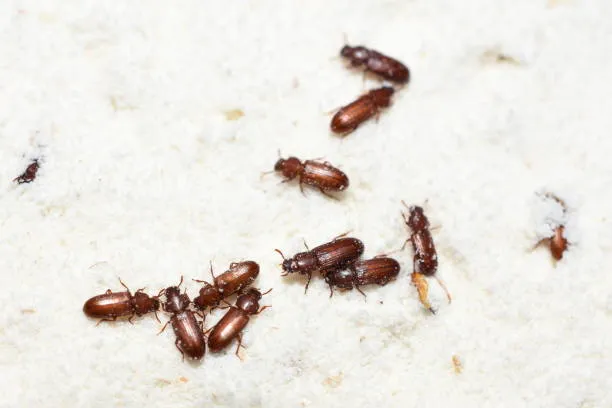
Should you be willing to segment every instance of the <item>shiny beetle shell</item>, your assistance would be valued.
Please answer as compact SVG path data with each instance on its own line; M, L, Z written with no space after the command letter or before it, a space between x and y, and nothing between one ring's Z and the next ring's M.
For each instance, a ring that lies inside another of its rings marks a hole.
M408 69L404 64L393 58L387 56L377 51L361 46L354 46L345 45L342 49L340 55L348 59L353 67L363 67L367 71L377 75L387 80L400 84L404 84L408 82L410 78L410 73Z
M381 109L390 106L394 89L390 87L383 87L378 89L372 90L363 95L353 102L339 109L332 119L330 127L333 132L343 134L347 134L355 130L360 124L377 115Z
M316 256L319 269L324 272L330 270L343 268L355 261L363 254L364 248L363 242L355 238L340 238L314 248L311 252Z
M208 337L208 346L210 351L215 352L219 351L228 346L231 342L246 326L250 320L249 316L239 309L232 307L228 311L215 326L214 328Z
M141 316L150 312L156 312L160 305L157 299L153 298L139 290L132 295L129 291L112 293L109 289L105 294L95 296L87 300L84 305L83 310L86 315L90 317L112 320L122 316L130 316L130 320L134 315Z
M128 292L119 292L113 293L109 291L107 293L95 296L87 300L84 305L83 310L87 316L95 318L111 318L129 315L133 313L131 301L131 294Z
M349 185L349 180L346 174L337 168L326 162L321 162L314 160L307 160L302 163L297 157L290 157L286 159L280 158L276 163L274 169L282 174L286 181L299 177L300 188L304 183L319 189L323 192L328 191L344 191Z
M226 313L214 327L208 338L208 344L209 348L213 353L221 350L228 346L234 338L238 338L239 342L237 348L236 355L241 344L241 332L246 326L250 319L249 315L258 314L268 306L264 306L260 311L259 304L262 295L257 289L251 288L246 293L239 296L234 307L230 307Z
M322 163L316 161L308 160L304 162L304 170L301 177L300 182L326 190L341 191L346 189L349 185L349 180L345 173L326 162Z
M332 271L325 276L325 280L331 288L333 286L343 289L351 289L355 287L372 284L385 285L390 281L396 278L400 270L400 264L394 259L386 257L377 257L369 260L359 260L350 265L348 269L340 269Z
M397 277L400 271L400 265L395 259L386 257L379 257L368 260L356 261L351 267L351 269L355 274L355 279L357 284L360 285L377 284L382 286Z
M195 360L199 360L204 356L205 352L206 342L200 325L197 321L193 312L188 310L174 314L171 319L171 324L176 337L175 344L179 350L190 358Z
M421 207L417 206L413 206L409 208L409 216L404 218L406 223L412 231L410 239L413 248L414 256L414 272L422 274L426 276L432 276L436 273L438 265L437 255L432 236L429 230L429 222Z
M215 284L219 291L225 297L237 292L250 285L256 279L259 274L260 268L256 262L250 261L243 261L245 262L232 263L229 270L220 275L215 278Z

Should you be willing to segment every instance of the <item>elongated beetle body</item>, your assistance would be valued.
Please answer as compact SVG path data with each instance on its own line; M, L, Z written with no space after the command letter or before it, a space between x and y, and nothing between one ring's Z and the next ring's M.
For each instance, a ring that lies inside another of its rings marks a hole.
M29 183L35 180L39 166L38 160L36 159L28 166L24 172L13 180L17 182L18 184Z
M451 302L451 296L446 286L436 275L438 264L437 254L431 233L429 229L429 221L425 215L422 207L416 206L408 207L402 200L402 202L408 209L409 215L402 213L405 222L411 231L411 234L404 244L404 248L408 242L412 242L413 254L413 273L411 277L413 283L417 289L422 304L434 314L434 310L426 300L428 287L422 276L431 277L435 278L446 293L449 303Z
M98 324L104 321L115 321L118 317L129 316L129 322L131 323L134 316L141 316L150 312L154 312L157 318L156 312L159 308L160 304L157 297L151 297L142 291L145 289L139 289L133 295L127 286L119 279L120 283L127 290L124 292L113 292L109 289L104 294L95 296L87 300L83 306L83 310L86 315L93 318L99 318Z
M372 284L385 285L390 281L396 278L400 271L400 265L395 259L383 256L367 260L359 260L350 265L348 269L337 269L330 272L325 275L325 280L328 284L330 288L330 298L333 294L333 286L343 289L350 290L354 287L363 294L359 286Z
M264 306L260 308L259 302L263 295L257 289L251 288L245 293L239 296L236 302L236 306L232 306L213 328L208 338L208 344L210 351L215 352L221 351L229 345L234 338L238 338L238 345L236 349L236 353L237 357L242 341L241 333L248 323L251 315L257 315L270 306Z
M297 157L290 157L286 159L280 158L275 165L274 170L281 173L285 178L285 182L298 177L300 188L303 193L303 183L319 189L324 195L328 191L344 191L349 185L349 180L345 173L333 166L327 162L321 162L313 160L308 160L301 162Z
M363 95L353 102L339 109L337 113L333 116L330 127L333 132L345 135L352 132L362 123L375 116L378 117L381 109L391 106L391 98L394 93L394 89L390 87L381 87L383 88L374 89Z
M305 288L305 292L307 291L313 272L318 271L325 274L337 269L344 269L354 262L363 254L364 246L360 240L355 238L337 238L332 241L316 247L314 249L296 254L293 258L286 259L280 250L276 250L283 258L282 267L285 275L296 272L304 275L308 275L308 280Z
M345 45L340 52L341 56L348 59L352 67L362 67L366 72L370 72L387 80L400 84L404 84L408 82L410 78L410 73L407 67L402 63L397 60L382 54L377 51L361 46L353 46Z
M565 229L565 225L559 224L554 227L552 236L544 238L537 242L533 248L534 249L542 245L548 245L552 257L555 262L561 260L565 251L568 249L568 242L564 235ZM567 207L564 201L551 193L545 193L544 197L555 201L561 206L564 216L567 212Z
M260 268L256 262L250 261L235 263L231 263L229 269L222 274L216 277L213 275L213 285L204 281L204 286L200 290L199 295L193 301L194 305L198 308L203 310L208 307L216 307L222 299L226 298L242 290L251 284L257 278ZM212 264L211 266L211 275L212 273Z
M178 286L169 287L163 290L166 300L163 304L163 310L168 313L172 314L170 322L176 337L175 345L181 353L183 358L187 355L190 359L199 360L204 356L206 343L202 329L202 323L198 322L193 311L188 309L191 302L187 294L181 294L179 287L182 282L182 276L181 281ZM160 330L160 334L165 328L168 323Z

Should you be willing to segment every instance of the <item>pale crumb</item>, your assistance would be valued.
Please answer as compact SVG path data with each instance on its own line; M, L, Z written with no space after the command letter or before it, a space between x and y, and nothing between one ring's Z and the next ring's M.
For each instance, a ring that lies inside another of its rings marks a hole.
M180 376L178 380L183 383L186 383L190 380L186 378L187 377Z
M164 387L171 384L171 381L161 378L157 378L159 379L155 379L155 386L158 387Z
M452 358L452 362L454 370L456 374L460 374L463 370L463 367L461 361L457 355L453 355Z
M336 388L338 387L342 384L344 376L342 371L338 375L334 376L330 376L323 380L322 384L327 387L330 388Z
M31 314L36 313L36 310L34 309L29 308L25 309L21 309L21 313L24 314Z
M522 65L519 60L509 55L497 50L486 50L481 56L481 61L486 64L492 64L490 63L501 64L507 64L511 65L518 66Z
M424 275L416 272L413 272L411 276L412 283L413 283L417 290L420 302L422 303L424 307L434 313L434 311L429 302L428 297L428 283Z
M227 121L233 121L237 120L245 115L245 113L240 109L234 109L230 110L224 111L224 115Z
M132 111L137 109L138 108L134 106L126 103L125 102L122 97L111 96L110 98L110 102L112 107L115 112L120 111Z

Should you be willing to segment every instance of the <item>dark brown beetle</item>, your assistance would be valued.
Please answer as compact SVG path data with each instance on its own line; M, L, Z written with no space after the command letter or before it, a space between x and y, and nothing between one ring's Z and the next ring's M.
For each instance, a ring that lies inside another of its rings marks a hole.
M360 46L354 46L345 45L340 52L341 56L347 58L353 67L363 67L366 72L370 72L390 81L400 84L404 84L408 82L410 78L410 73L407 67L399 61L373 50Z
M281 158L275 163L274 171L281 172L285 179L283 182L287 182L299 176L299 182L300 188L303 194L303 184L310 185L319 189L323 194L328 195L326 191L341 191L346 189L349 185L349 179L344 173L327 162L321 162L313 160L308 160L301 162L297 157L290 157L286 159Z
M20 176L16 177L13 181L17 181L18 184L29 183L33 181L36 177L37 172L39 168L39 164L37 159L35 159L26 169Z
M341 238L341 236L331 241L306 252L297 253L293 258L286 259L281 251L277 249L276 250L283 258L282 268L284 272L283 276L295 272L309 276L305 288L306 294L313 272L318 271L325 274L337 269L344 269L357 260L362 254L364 250L364 245L359 239L353 238Z
M235 263L231 263L229 269L219 276L215 277L213 273L211 263L211 274L213 277L213 284L203 281L196 280L199 282L203 282L204 286L200 289L199 294L193 301L194 305L198 308L202 310L208 307L214 307L218 306L222 299L226 298L250 285L257 278L260 268L256 262L250 261Z
M117 292L113 293L109 288L105 294L95 296L87 300L83 306L83 310L86 315L93 318L100 318L97 325L104 321L115 321L118 317L125 316L129 316L128 320L131 324L134 316L141 316L150 312L154 312L158 322L159 320L156 313L160 305L159 300L155 297L151 297L143 292L144 288L138 290L132 295L128 287L119 279L120 284L126 289L126 292Z
M236 302L236 307L232 306L213 328L208 338L208 344L210 351L217 352L227 347L234 338L238 338L238 345L236 349L236 355L238 356L239 349L242 344L242 337L241 332L248 323L250 319L250 315L257 315L270 306L264 306L260 308L259 301L263 296L257 289L251 288L245 293L239 296Z
M551 254L554 260L557 261L561 260L565 251L567 250L568 242L564 235L565 226L561 224L554 227L553 235L550 237L544 238L537 242L533 248L534 249L542 245L548 244ZM564 201L551 193L545 193L544 197L554 200L561 206L564 216L567 211L567 207Z
M325 280L328 284L330 288L330 298L333 294L333 286L343 289L351 290L354 286L361 294L365 295L359 287L363 285L376 284L383 286L392 280L396 278L400 270L400 265L395 259L383 256L379 256L369 260L359 260L350 265L348 269L337 269L330 272L325 275Z
M181 353L184 359L185 355L195 360L199 360L204 356L206 343L202 329L202 323L198 322L193 311L188 309L191 302L186 293L181 294L179 287L183 280L182 276L178 286L173 286L162 290L165 296L166 300L163 305L163 310L168 313L172 314L170 321L161 329L159 333L163 332L169 322L171 323L176 337L175 345Z
M409 241L412 243L413 253L413 267L414 269L412 279L419 292L419 295L422 300L422 287L416 284L418 282L423 283L419 276L414 276L415 274L435 278L446 293L450 304L451 296L445 285L436 275L438 265L437 254L431 233L429 229L429 221L425 215L422 207L416 206L409 207L402 201L409 211L409 215L402 213L405 222L411 231L411 234L404 244L403 249ZM427 308L433 312L431 307L424 303Z
M353 102L339 109L332 119L330 127L333 132L343 134L347 134L352 132L362 123L374 116L378 118L381 108L389 107L391 103L391 98L394 93L394 89L390 87L381 87L383 88L374 89L363 95Z

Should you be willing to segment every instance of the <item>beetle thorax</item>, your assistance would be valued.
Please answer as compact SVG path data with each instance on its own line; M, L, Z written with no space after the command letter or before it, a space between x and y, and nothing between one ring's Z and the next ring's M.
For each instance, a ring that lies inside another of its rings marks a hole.
M259 301L262 296L260 292L255 289L250 289L246 294L239 296L236 302L236 306L243 311L248 314L254 314L258 312L259 308Z

